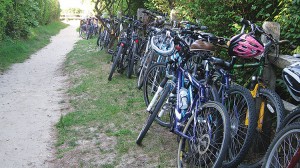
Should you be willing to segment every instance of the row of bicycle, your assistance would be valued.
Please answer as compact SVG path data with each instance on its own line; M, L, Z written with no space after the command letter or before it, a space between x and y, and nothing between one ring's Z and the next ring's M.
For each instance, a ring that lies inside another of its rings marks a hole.
M286 116L281 98L275 91L268 89L263 76L264 69L272 60L267 60L270 51L276 50L281 43L277 41L269 34L265 33L263 29L247 20L241 20L242 27L241 32L229 40L215 36L210 33L199 32L194 30L204 28L185 22L185 28L163 28L163 24L155 20L144 27L141 21L126 17L121 19L105 20L106 26L101 32L96 44L102 49L106 47L112 55L112 65L108 80L112 80L112 77L116 70L120 73L126 71L129 78L135 74L137 78L137 85L139 89L143 88L144 98L148 115L145 123L136 141L140 146L154 120L162 126L167 128L179 137L177 160L178 167L258 167L299 167L300 149L299 124L285 124L300 120L299 108ZM300 67L298 63L284 69L283 77L292 96L299 101L299 75ZM245 71L246 68L256 68L253 74L244 86L236 84L234 78L243 78L243 76L235 77L231 74L235 71ZM226 61L213 55L215 46L222 46L227 48L231 61ZM242 59L256 57L260 56L259 61L241 64L236 63L237 56ZM258 38L258 34L264 34L266 42L262 43ZM111 36L115 36L119 43L114 46ZM147 29L145 37L139 31ZM126 28L122 25L127 22ZM110 48L115 47L115 51Z

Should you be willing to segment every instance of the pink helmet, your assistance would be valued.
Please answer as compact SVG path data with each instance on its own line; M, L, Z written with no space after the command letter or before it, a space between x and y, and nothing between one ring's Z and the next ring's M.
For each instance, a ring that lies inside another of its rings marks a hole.
M228 52L230 56L237 56L245 58L249 58L254 57L261 55L264 51L264 48L262 43L256 39L255 38L253 35L247 34L240 34L236 36L235 36L230 39L230 43L229 45Z

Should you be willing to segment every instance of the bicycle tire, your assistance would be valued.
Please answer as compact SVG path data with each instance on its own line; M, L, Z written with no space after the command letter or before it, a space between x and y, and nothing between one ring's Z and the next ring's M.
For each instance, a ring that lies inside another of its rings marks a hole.
M97 41L99 48L99 50L103 50L104 46L104 42L105 34L106 30L105 30L100 33L98 38Z
M240 166L245 168L250 167L261 167L261 166L263 162L263 158L271 142L275 135L275 133L279 131L280 124L283 120L285 115L284 114L284 106L282 101L278 94L274 91L266 88L260 88L258 91L258 97L255 98L256 107L259 109L257 109L258 113L262 100L265 102L264 109L264 113L263 124L261 130L261 131L256 130L256 135L253 139L252 145L248 153L243 162ZM260 120L260 117L258 117L258 120Z
M263 166L261 167L287 167L290 162L292 158L298 149L300 149L300 139L299 141L300 133L300 123L294 123L289 125L288 125L284 128L276 135L271 144L265 156ZM296 167L300 167L300 160L298 160ZM289 147L290 149L291 150L283 149L284 147ZM299 135L296 137L292 137L293 134ZM288 139L286 143L285 139ZM283 161L283 163L280 162Z
M133 76L134 74L137 78L139 75L139 69L141 57L140 50L142 50L138 48L140 48L138 44L136 43L135 42L133 49L134 64L133 67Z
M249 90L241 86L231 84L229 90L225 93L227 94L225 100L224 104L230 117L231 129L231 141L225 161L223 164L223 167L237 167L241 163L243 159L246 155L251 145L256 130L257 124L257 115L255 107L255 103L251 94ZM244 122L248 114L248 123Z
M136 144L141 145L142 141L144 138L149 129L156 117L158 112L159 112L160 107L163 105L161 104L165 101L160 101L161 99L165 99L169 93L168 90L170 90L171 85L167 85L165 90L162 93L160 98L158 102L155 106L154 110L151 112L150 113L147 119L145 124L144 125L137 138L136 143Z
M296 108L286 115L286 116L282 122L279 128L279 130L283 129L285 126L290 124L294 122L300 122L300 107L298 107Z
M228 114L225 108L222 104L218 102L211 101L202 105L199 112L197 114L197 122L194 121L194 115L197 113L193 113L184 128L183 133L186 135L193 134L193 124L195 123L200 125L199 129L196 128L197 134L196 140L189 140L185 138L181 138L179 142L178 150L177 155L177 164L178 168L189 167L210 167L217 168L222 167L223 159L225 158L230 140L230 122ZM213 163L206 162L210 159L207 159L209 152L213 155L217 155L213 161ZM215 131L204 134L202 132L205 128L212 129L216 129ZM200 146L195 146L195 144L189 144L197 140L201 140ZM191 147L196 148L195 153ZM189 164L194 164L185 166L184 163ZM202 135L199 139L197 135ZM209 139L205 142L205 138ZM221 144L217 146L213 146L213 145ZM192 163L185 163L190 161ZM211 123L210 120L214 120ZM213 136L208 137L212 134ZM208 111L210 109L213 111ZM195 157L197 158L190 158Z
M100 32L98 37L97 40L97 45L99 48L99 50L102 50L103 48L102 40L103 38L103 33L105 32Z
M81 26L79 32L80 30L79 34L80 32L80 37L83 39L87 38L86 37L86 33L83 29Z
M142 61L143 65L141 65L141 69L139 73L138 82L138 89L141 89L143 86L143 84L146 72L147 72L148 68L150 68L152 60L153 55L153 51L151 50L149 50L147 54L148 55L145 55L143 59L145 60Z
M130 52L129 50L128 59L128 67L127 74L127 78L131 78L133 72L134 60L134 56L133 52L135 48L135 45L137 45L133 42L134 43L132 47L133 48L129 48Z
M107 48L108 48L108 46L110 43L110 34L107 30L106 32L106 35L104 41L104 47Z
M121 46L119 46L117 54L114 59L114 62L113 62L111 70L109 75L108 80L111 81L113 74L114 73L118 63L119 63L119 60L123 51L123 47Z
M164 63L155 63L148 69L144 78L143 87L143 88L144 101L147 107L149 104L149 100L151 100L156 91L158 87L158 86L165 76L166 74L166 64ZM154 80L156 81L153 81Z

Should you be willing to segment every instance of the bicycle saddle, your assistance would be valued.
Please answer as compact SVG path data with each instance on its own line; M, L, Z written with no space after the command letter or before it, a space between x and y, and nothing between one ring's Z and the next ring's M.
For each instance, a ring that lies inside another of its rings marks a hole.
M211 43L205 41L199 40L197 40L191 44L190 49L193 50L204 50L215 51L215 46Z

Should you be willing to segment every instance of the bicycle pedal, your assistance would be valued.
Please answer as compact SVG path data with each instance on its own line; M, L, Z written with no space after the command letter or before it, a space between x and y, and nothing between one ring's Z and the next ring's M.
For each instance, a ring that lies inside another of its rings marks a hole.
M112 49L108 49L107 52L112 55L113 53L114 55L114 51Z

